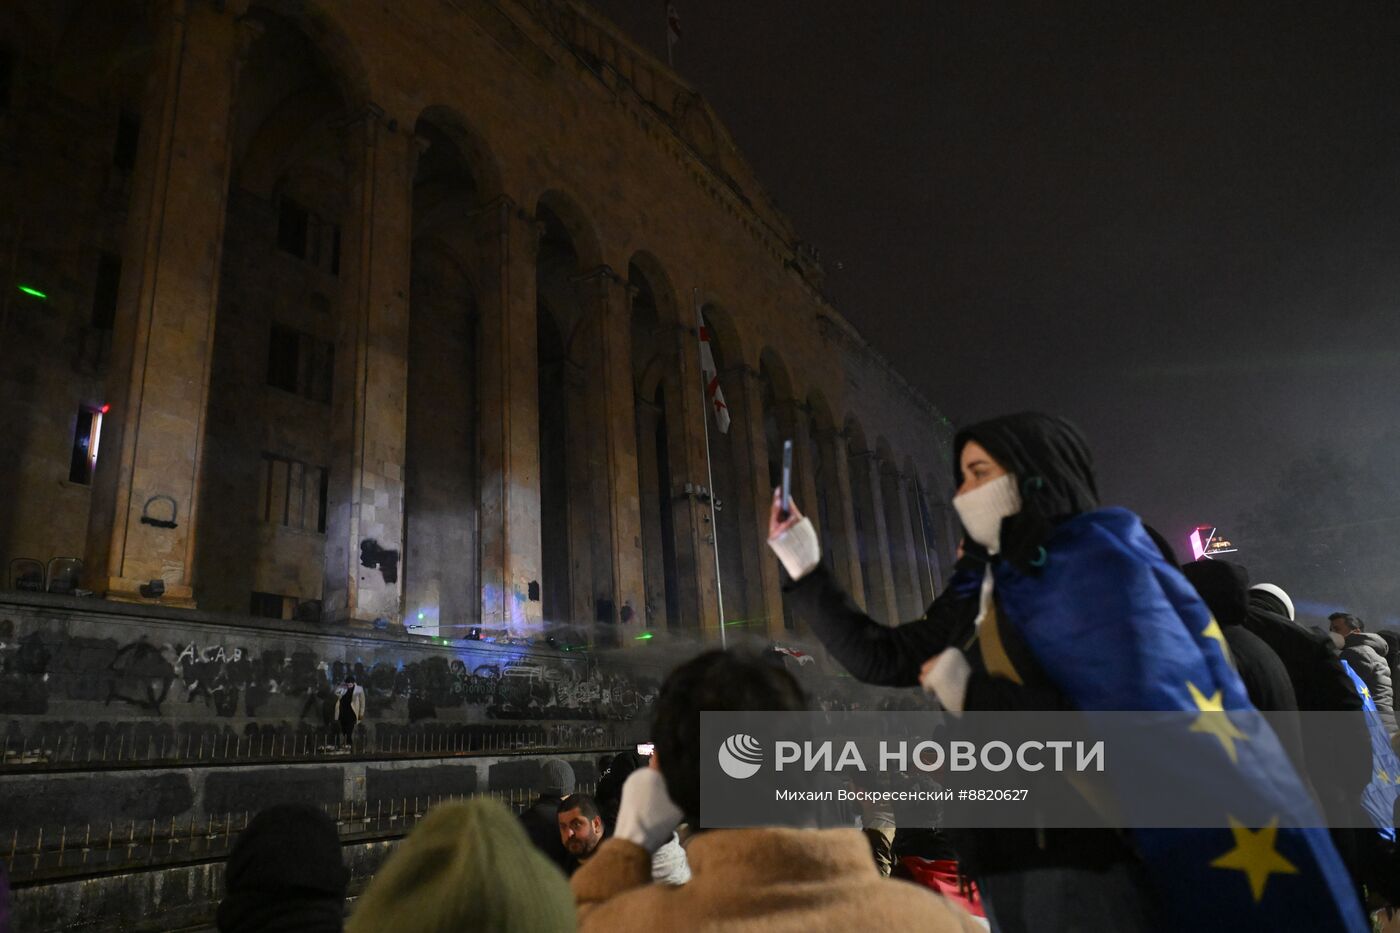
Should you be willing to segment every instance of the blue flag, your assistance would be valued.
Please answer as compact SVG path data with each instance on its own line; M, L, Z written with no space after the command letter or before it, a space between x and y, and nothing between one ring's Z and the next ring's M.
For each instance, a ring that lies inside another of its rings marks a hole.
M1021 636L1048 677L1077 709L1088 711L1156 711L1201 714L1183 741L1192 743L1190 757L1161 750L1160 768L1185 787L1209 783L1198 762L1210 761L1209 775L1230 774L1249 789L1261 812L1273 814L1270 820L1243 822L1230 818L1228 829L1132 829L1131 840L1147 866L1172 929L1354 931L1369 930L1352 883L1325 829L1288 827L1323 825L1311 798L1273 732L1249 702L1243 684L1230 663L1223 632L1189 582L1163 558L1135 515L1120 508L1082 513L1058 526L1046 545L1048 556L1039 576L1024 575L1004 560L994 567L995 591L1002 619ZM1232 711L1254 715L1227 716Z
M1394 823L1394 806L1400 781L1400 762L1391 746L1389 736L1367 687L1347 661L1343 660L1341 664L1363 701L1363 707L1371 740L1373 767L1372 779L1362 793L1362 804L1382 838L1394 842L1396 838Z

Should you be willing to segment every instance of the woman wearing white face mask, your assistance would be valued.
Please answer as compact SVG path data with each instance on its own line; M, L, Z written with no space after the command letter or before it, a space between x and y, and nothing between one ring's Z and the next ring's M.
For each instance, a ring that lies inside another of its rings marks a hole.
M1028 495L1037 508L1008 523L1007 519L1023 512L1022 483L982 442L996 449L1030 476L1029 447L1041 463L1067 461L1087 472L1087 453L1072 428L1058 420L1028 414L975 426L959 434L955 446L959 484L954 504L967 534L950 584L920 619L891 627L871 619L848 598L820 561L819 543L810 523L795 506L788 521L779 521L776 497L770 519L769 542L795 581L787 589L796 614L807 622L832 654L855 677L867 683L895 687L923 685L952 710L1045 710L1070 708L1068 702L1041 671L1023 640L1004 628L996 614L990 565L993 554L1030 563L1039 558L1039 538L1053 529L1054 521L1095 506L1092 482L1068 484L1075 492L1060 496L1061 506L1048 501L1046 480L1029 481ZM983 829L947 831L960 857L960 869L977 880L993 926L997 931L1080 929L1155 930L1141 866L1120 834L1110 830ZM1057 444L1052 437L1062 425L1066 436ZM1074 902L1073 913L1060 908Z
M768 541L795 581L788 589L795 608L836 658L860 679L893 685L920 683L952 711L1013 709L1144 710L1200 714L1199 695L1232 711L1252 711L1242 683L1227 658L1208 609L1177 568L1165 560L1135 514L1099 506L1090 453L1079 431L1062 419L1030 413L994 419L960 431L954 441L959 490L953 502L965 529L964 551L951 584L922 619L893 628L881 626L854 607L819 564L820 548L810 524L797 513L780 523L775 500ZM1278 845L1291 851L1296 872L1262 899L1222 870L1199 870L1230 849L1228 830L1134 830L1068 830L1035 834L1031 843L1013 831L978 831L953 840L956 847L971 842L977 876L995 930L1299 929L1356 930L1363 918L1344 868L1324 830L1277 830ZM1235 758L1199 731L1182 744L1246 784L1257 798L1304 826L1321 826L1296 772L1272 733L1254 735L1234 748ZM1163 745L1163 772L1177 773Z
M893 628L874 621L852 603L820 561L820 547L810 523L794 505L792 517L780 522L777 496L770 515L769 543L795 581L787 588L797 614L805 619L835 658L861 681L884 686L925 686L951 710L1060 709L1070 706L1038 668L1025 644L998 622L989 560L993 557L1033 574L1045 551L1043 545L1058 523L1098 505L1088 450L1076 430L1061 419L1026 413L992 420L960 431L955 442L959 488L953 502L965 529L962 552L950 584L920 619Z

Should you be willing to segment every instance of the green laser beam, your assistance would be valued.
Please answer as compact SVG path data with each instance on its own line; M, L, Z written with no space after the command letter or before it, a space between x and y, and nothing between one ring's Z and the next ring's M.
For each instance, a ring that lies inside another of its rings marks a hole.
M37 289L27 285L19 285L18 287L21 292L41 300L46 300L47 296L45 293Z

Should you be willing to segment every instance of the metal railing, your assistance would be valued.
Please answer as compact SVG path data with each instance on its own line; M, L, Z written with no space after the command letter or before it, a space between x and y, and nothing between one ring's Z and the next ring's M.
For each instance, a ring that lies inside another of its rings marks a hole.
M265 730L256 735L214 734L153 734L137 737L122 733L103 735L100 742L91 736L57 736L51 739L11 738L0 751L0 773L39 769L83 770L111 766L188 766L193 764L270 763L342 758L378 758L539 753L549 751L580 753L614 749L645 741L646 723L637 722L605 723L566 723L512 727L475 724L445 724L423 727L380 724L357 731L347 745L339 732L323 730L300 732Z
M111 873L152 869L224 859L257 812L245 811L184 818L108 821L72 827L41 827L22 833L15 829L8 840L0 840L13 886L22 887ZM443 802L488 797L501 801L518 814L537 798L536 792L522 787L465 795L436 795L328 803L320 807L335 820L342 844L400 839L423 819L432 806ZM596 785L586 782L578 784L578 792L593 793Z

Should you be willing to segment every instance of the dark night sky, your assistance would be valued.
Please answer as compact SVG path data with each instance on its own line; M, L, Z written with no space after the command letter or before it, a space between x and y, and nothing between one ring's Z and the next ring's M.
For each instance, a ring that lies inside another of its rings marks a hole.
M1395 4L1284 4L1247 10L1235 4L858 2L802 0L675 0L683 24L676 69L712 102L776 203L824 254L831 302L956 424L1031 407L1064 414L1082 425L1096 450L1105 499L1137 509L1179 546L1197 521L1228 525L1260 502L1284 466L1324 446L1344 453L1395 429L1400 360L1400 19ZM664 60L664 0L596 0L595 6ZM1327 524L1341 476L1301 510L1299 521ZM1375 503L1395 516L1400 502Z

